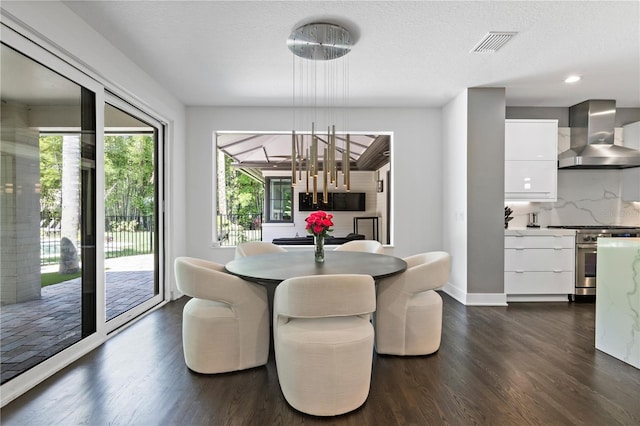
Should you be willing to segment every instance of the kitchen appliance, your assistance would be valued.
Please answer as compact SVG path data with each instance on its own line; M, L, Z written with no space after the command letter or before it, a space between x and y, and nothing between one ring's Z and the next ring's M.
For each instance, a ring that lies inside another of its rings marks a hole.
M640 228L625 226L609 226L605 225L587 226L548 226L548 228L575 229L576 235L575 294L568 297L572 300L577 296L595 296L596 292L597 239L599 238L612 237L616 238L635 237L640 236Z
M532 212L533 213L529 213L529 222L527 225L528 228L539 228L540 226L538 222L538 213Z
M614 133L616 104L615 100L588 100L573 106L569 108L570 144L570 149L558 154L558 169L618 169L636 167L640 167L640 151L614 144Z

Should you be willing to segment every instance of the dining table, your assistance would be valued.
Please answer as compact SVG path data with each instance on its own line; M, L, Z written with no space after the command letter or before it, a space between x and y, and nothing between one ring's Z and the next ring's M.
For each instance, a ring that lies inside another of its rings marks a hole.
M314 275L349 274L362 274L372 276L375 281L406 271L407 265L403 259L388 255L353 251L339 251L331 250L325 252L324 262L316 262L312 251L296 251L272 253L243 257L231 261L225 265L226 270L230 273L249 281L264 284L277 284L289 278Z

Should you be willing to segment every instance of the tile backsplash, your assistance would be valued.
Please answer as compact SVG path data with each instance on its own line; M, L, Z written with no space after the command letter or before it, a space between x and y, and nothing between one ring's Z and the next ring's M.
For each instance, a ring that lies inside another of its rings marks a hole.
M539 213L539 224L543 227L551 225L609 225L640 226L640 202L626 202L621 199L622 181L622 170L558 170L558 198L556 202L550 203L533 202L527 203L506 203L512 209L514 218L509 224L510 228L525 227L529 220L529 213L534 212ZM570 128L559 128L558 151L562 152L570 147L569 138ZM616 128L614 143L621 145L621 129Z

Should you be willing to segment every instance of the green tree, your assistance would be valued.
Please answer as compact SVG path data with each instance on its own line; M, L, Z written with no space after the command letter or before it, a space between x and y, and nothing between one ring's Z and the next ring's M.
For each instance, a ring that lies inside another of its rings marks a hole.
M105 136L105 210L107 216L145 216L154 214L154 144L152 135L121 135L117 136Z
M63 139L61 135L50 135L48 136L40 136L39 142L40 158L40 210L44 217L59 218L61 214L61 187L62 165L62 143Z
M225 157L226 199L228 214L238 215L243 218L247 218L246 223L242 223L243 226L249 227L251 223L250 217L255 217L263 213L264 197L264 184L240 170L232 166L232 159L229 157Z

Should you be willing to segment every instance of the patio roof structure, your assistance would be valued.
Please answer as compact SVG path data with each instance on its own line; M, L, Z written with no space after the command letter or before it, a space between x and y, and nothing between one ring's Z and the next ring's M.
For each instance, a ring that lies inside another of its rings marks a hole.
M269 170L291 170L292 140L291 133L263 133L259 132L251 133L217 132L217 148L233 159L235 167L246 169ZM367 170L374 171L390 161L390 136L386 134L350 134L350 154L351 170ZM297 152L305 152L304 148L309 146L311 134L296 134L296 140ZM336 159L341 159L346 145L346 134L336 134ZM317 134L319 142L319 161L323 162L324 148L328 146L327 141L327 134Z

